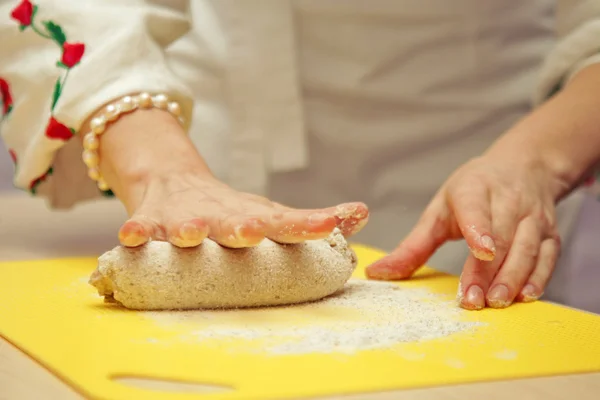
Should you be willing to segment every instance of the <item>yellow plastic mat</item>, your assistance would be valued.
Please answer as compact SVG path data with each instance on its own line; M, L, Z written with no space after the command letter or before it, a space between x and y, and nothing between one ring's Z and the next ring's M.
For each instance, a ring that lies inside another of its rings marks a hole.
M191 399L284 399L465 383L479 381L596 371L600 371L600 317L545 303L518 304L505 310L488 310L464 313L462 319L483 322L476 330L429 341L400 344L389 349L364 351L354 354L308 354L279 356L248 350L245 342L236 339L189 342L176 340L180 335L196 328L194 320L167 328L141 313L106 305L86 280L97 264L94 258L39 261L0 263L0 335L12 343L87 397L116 400ZM212 312L209 324L234 321L245 327L275 318L283 323L311 319L306 305L282 309ZM413 280L399 283L400 287L425 288L448 300L456 295L457 278L425 268ZM354 246L361 262L355 277L364 277L364 267L384 254L379 251L361 246ZM148 383L142 389L132 384L137 377L182 382L178 390ZM185 391L186 383L201 383L223 389L201 393ZM332 311L329 317L342 321L349 316Z

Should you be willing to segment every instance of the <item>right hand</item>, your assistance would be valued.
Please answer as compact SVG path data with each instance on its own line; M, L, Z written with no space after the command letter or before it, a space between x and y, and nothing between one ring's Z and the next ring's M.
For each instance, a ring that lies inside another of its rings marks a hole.
M226 247L239 248L257 246L265 237L280 243L297 243L309 240L326 238L337 226L346 237L355 234L364 227L368 219L368 208L362 203L347 203L325 209L300 210L287 207L262 197L237 191L218 181L211 173L192 143L175 120L167 113L160 110L139 110L121 118L109 126L102 136L100 147L100 169L107 183L125 206L130 216L119 231L119 239L122 245L132 247L139 246L151 240L168 241L179 247L193 247L198 245L207 237Z
M258 245L265 237L280 243L298 243L306 240L321 239L327 237L337 225L346 237L356 233L367 223L368 211L363 203L348 203L326 209L303 210L293 209L271 201L263 197L236 191L212 178L202 177L190 171L162 177L151 178L140 203L136 207L131 217L121 228L119 234L120 242L125 246L138 246L145 243L150 239L168 241L179 247L193 247L199 245L207 237L224 246L234 248L250 247Z

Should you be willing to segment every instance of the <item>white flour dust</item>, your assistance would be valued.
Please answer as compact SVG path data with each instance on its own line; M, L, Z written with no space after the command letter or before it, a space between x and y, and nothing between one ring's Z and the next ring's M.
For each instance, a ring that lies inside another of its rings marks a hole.
M172 313L147 313L155 321L165 325L181 322L191 326L194 320L203 322L201 329L191 329L178 338L185 341L229 340L260 341L260 351L275 354L337 353L353 353L363 350L388 348L401 343L432 340L475 329L481 323L465 321L461 318L465 312L457 306L455 301L448 301L424 289L403 288L391 283L359 280L350 280L342 293L312 304L283 308L285 312L294 313L301 310L303 316L315 314L314 320L291 325L287 317L285 323L281 323L278 318L264 318L269 313L282 313L282 308L256 310L218 311L203 311ZM235 318L219 318L225 313L248 313L259 312L256 318L245 318L243 323L236 322Z

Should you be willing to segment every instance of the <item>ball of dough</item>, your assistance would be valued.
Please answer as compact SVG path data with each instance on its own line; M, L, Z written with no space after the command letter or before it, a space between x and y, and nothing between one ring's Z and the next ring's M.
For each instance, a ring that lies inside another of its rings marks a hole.
M357 261L354 253L339 230L336 229L326 240L312 240L299 244L283 245L266 239L256 247L244 249L228 249L207 238L199 247L188 249L178 248L166 242L154 241L137 248L117 247L99 257L97 269L90 278L90 283L109 301L115 301L130 309L147 310L235 308L291 304L317 300L332 294L342 288L354 271Z

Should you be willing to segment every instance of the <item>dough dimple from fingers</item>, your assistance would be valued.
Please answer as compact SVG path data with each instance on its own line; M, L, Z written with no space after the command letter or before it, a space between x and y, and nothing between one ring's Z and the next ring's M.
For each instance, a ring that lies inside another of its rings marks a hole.
M355 269L357 260L340 231L336 229L327 239L307 241L299 244L283 245L266 239L257 247L241 249L227 249L208 238L197 248L182 249L165 242L154 241L137 248L117 247L99 257L98 267L90 279L90 283L97 288L99 294L128 308L142 310L236 308L290 304L317 300L332 294L342 288Z

